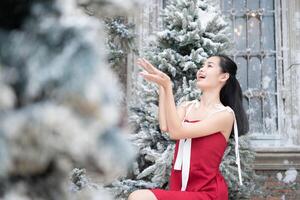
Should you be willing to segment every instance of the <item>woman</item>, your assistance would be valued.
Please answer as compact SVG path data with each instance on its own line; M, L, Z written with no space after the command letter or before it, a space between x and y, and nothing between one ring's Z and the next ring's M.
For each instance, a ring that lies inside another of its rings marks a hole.
M226 182L219 169L220 164L228 143L229 138L234 132L235 143L236 163L238 167L239 184L242 185L242 180L238 147L238 136L242 135L248 132L249 127L247 117L243 107L242 98L242 93L239 82L236 78L237 65L227 55L216 55L208 58L205 62L202 68L197 71L197 87L203 92L199 100L187 101L182 103L176 108L172 91L172 86L170 77L150 64L146 59L139 59L138 63L145 71L140 73L146 80L155 83L159 85L159 121L161 130L168 132L171 139L177 140L172 165L171 175L169 181L169 190L157 189L159 188L137 190L129 195L129 200L165 200L169 199L176 200L182 199L187 200L228 200L228 187Z

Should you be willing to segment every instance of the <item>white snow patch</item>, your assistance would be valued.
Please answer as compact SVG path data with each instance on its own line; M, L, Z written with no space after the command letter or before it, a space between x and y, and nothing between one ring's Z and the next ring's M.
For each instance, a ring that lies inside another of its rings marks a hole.
M278 172L276 176L279 181L281 181L283 176L282 173L279 172L279 174Z
M265 89L267 89L269 86L272 79L268 76L264 76L262 82L262 87Z
M283 182L287 183L291 183L295 181L297 177L298 172L297 171L296 169L292 168L288 169L285 173L285 179L284 177Z
M299 63L300 61L300 50L296 50L292 53L292 57L294 61L294 62Z
M297 26L295 26L297 30L298 29L299 31L300 27L300 13L299 12L295 12L295 19L294 17L295 21L295 25Z
M206 27L209 22L213 20L212 19L217 15L213 12L204 11L200 9L199 10L198 14L201 22L202 27Z

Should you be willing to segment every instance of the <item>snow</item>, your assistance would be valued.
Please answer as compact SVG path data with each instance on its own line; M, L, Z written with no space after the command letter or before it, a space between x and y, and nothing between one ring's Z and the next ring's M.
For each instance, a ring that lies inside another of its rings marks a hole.
M272 79L268 76L264 76L262 81L262 85L263 89L267 89L268 88L270 83Z
M216 15L215 13L206 11L199 9L199 10L198 14L202 25L202 27L206 27L207 25Z
M289 168L289 169L285 171L285 175L284 179L283 176L281 172L279 172L276 174L277 180L281 181L285 183L291 183L295 182L298 174L297 170L294 168ZM284 164L286 164L289 162L286 160L285 159Z
M289 168L285 173L285 179L284 177L283 182L288 183L296 182L295 181L296 179L298 174L297 170L294 168Z
M288 160L284 160L283 163L284 164L286 165L290 163L289 162Z
M283 177L282 172L281 174L280 172L276 174L277 179L280 181L281 181Z
M120 108L118 102L122 90L114 74L106 62L107 58L104 52L104 32L99 19L94 18L77 11L74 1L69 0L55 6L50 3L42 3L35 7L33 15L24 22L16 34L9 30L2 33L0 40L0 49L5 49L5 57L2 50L0 54L1 60L0 65L1 69L0 90L2 95L0 99L0 108L6 111L0 113L0 174L3 179L3 185L7 186L1 192L5 199L41 199L47 199L51 196L56 199L71 199L67 190L68 175L74 167L80 166L100 172L97 181L113 181L118 176L126 173L126 169L133 161L134 153L124 134L129 134L128 130L119 128ZM81 190L78 199L111 199L107 193L101 190ZM14 79L9 77L8 68L13 69L16 75ZM10 182L11 176L19 175L18 180ZM22 85L18 89L7 85ZM27 3L19 9L32 5ZM19 16L15 16L17 21ZM34 177L35 181L30 181Z
M12 89L8 86L0 83L0 89L1 93L0 100L0 111L6 109L13 108L16 102L16 96Z
M295 22L295 28L299 30L300 30L300 13L299 12L295 12L295 18L294 16Z
M294 50L294 52L292 54L293 58L295 63L300 63L300 50Z

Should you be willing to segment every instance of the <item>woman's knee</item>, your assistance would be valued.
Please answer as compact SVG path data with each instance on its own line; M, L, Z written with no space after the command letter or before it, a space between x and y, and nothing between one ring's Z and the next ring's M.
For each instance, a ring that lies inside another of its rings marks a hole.
M128 198L128 200L157 200L157 198L155 196L150 190L146 189L139 189L141 190L136 190L131 193Z

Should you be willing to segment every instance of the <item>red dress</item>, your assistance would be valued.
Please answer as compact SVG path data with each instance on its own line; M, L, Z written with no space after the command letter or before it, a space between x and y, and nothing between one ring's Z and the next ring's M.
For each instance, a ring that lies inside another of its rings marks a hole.
M179 140L176 141L175 151L173 157L171 174L169 178L169 190L165 190L157 188L150 189L154 194L158 200L224 200L228 200L228 186L219 169L220 164L227 146L227 142L224 136L221 132L217 132L203 137L191 138L189 177L185 191L181 191L182 177L181 170L174 170L174 164L178 152ZM184 121L190 123L197 122L201 120L188 121L186 118Z

